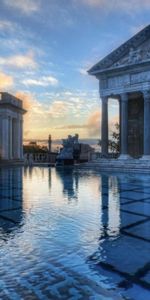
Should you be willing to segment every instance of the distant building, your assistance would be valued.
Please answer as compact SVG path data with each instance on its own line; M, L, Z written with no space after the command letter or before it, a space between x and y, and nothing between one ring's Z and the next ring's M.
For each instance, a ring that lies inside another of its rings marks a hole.
M23 109L22 101L19 99L5 92L0 92L0 159L3 160L22 160L23 158L23 116L26 112L27 111Z

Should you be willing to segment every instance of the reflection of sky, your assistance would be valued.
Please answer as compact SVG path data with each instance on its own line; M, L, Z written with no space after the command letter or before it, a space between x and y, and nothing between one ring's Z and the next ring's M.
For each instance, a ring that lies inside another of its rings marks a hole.
M0 251L0 255L5 254L4 260L0 262L0 267L5 269L5 262L12 271L12 277L22 278L23 274L32 274L38 270L43 273L50 264L61 264L67 268L96 280L97 269L94 269L94 265L99 265L100 261L111 264L114 264L116 268L129 272L136 269L146 263L148 250L147 243L143 248L143 239L135 243L131 235L135 234L147 240L149 233L148 228L149 222L140 224L147 218L143 215L148 213L148 192L150 195L149 181L149 177L145 178L141 176L103 175L96 171L71 168L66 169L28 168L23 170L19 168L14 169L0 169L0 191L1 195L0 210L0 222L1 228L6 229L0 231L1 244ZM7 228L7 222L16 218L15 231L14 224L10 224ZM137 195L142 199L146 199L144 203L137 199ZM131 253L127 258L126 254L127 250ZM135 256L136 263L131 263ZM5 221L5 227L3 217L8 217ZM126 230L126 235L123 234L123 230ZM138 245L134 250L134 244ZM12 201L16 198L16 202ZM19 204L19 208L15 206ZM92 265L92 269L88 267Z

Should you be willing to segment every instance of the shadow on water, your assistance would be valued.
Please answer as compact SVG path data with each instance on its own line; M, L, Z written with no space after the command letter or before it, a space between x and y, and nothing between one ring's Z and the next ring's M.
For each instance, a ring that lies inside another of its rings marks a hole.
M23 216L23 169L21 168L1 168L0 171L0 230L2 234L2 238L5 238L5 234L8 234L15 230L19 226L22 224Z

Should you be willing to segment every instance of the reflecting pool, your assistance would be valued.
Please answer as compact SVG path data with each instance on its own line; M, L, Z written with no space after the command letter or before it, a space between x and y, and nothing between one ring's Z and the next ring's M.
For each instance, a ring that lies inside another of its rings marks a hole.
M0 299L56 299L75 300L82 299L89 300L117 300L125 299L146 300L150 299L150 175L101 174L99 171L75 168L35 168L0 168Z

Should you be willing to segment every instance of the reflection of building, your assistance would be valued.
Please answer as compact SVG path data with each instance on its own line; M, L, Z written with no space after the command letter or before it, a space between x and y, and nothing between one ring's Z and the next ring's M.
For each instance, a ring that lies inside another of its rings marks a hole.
M22 183L23 169L21 168L13 168L9 169L5 168L1 168L0 171L0 227L5 231L10 230L10 231L17 227L20 223L22 221L23 207L23 194Z
M22 101L11 95L7 93L0 93L0 158L3 160L19 160L23 159L23 115L26 111L23 109L22 105Z
M121 147L120 154L120 158L127 159L129 155L135 158L143 157L146 159L150 159L150 25L149 25L126 42L95 65L89 70L89 74L96 76L100 83L100 96L102 100L102 127L101 125L102 155L107 157L108 151L108 102L109 98L117 99L120 107L120 143Z
M59 176L60 177L63 184L63 194L67 196L69 200L73 198L77 198L78 186L78 174L74 174L74 172L73 168L69 167L67 168L57 168L56 171Z

